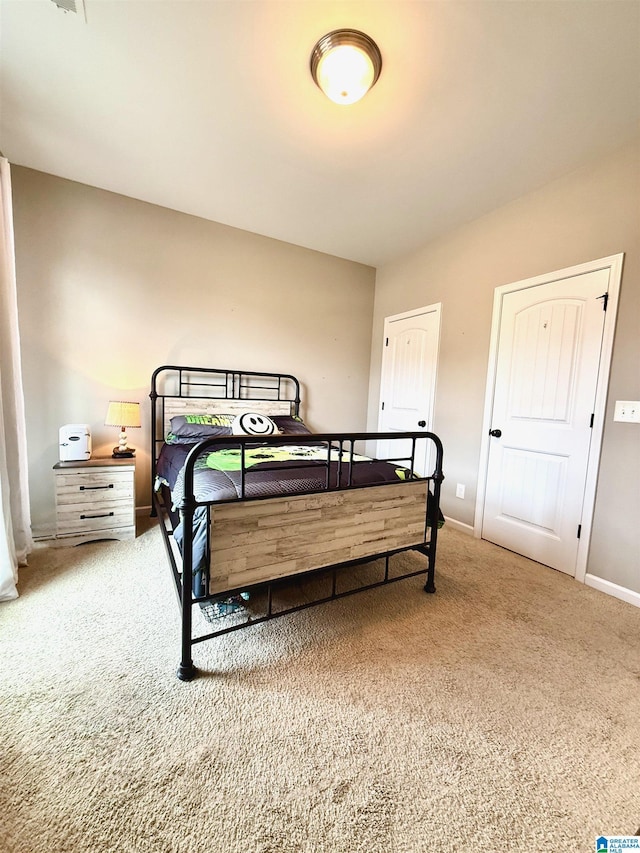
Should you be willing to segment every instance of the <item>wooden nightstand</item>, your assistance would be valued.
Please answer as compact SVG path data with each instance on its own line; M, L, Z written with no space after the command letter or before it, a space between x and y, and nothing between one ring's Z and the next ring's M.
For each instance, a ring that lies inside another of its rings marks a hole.
M56 499L56 526L57 538L70 545L98 539L135 539L135 458L117 459L108 457L72 462L59 462L54 466Z

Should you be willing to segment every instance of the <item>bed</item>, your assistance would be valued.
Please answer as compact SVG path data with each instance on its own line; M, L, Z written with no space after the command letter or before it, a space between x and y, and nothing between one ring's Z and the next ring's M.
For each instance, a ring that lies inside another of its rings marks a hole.
M443 452L440 438L427 431L395 433L312 433L301 418L300 382L294 375L171 365L157 367L151 378L152 515L158 517L181 614L181 655L177 676L187 682L198 674L191 655L197 643L347 595L425 573L425 592L434 593L438 527L444 522L439 507ZM398 572L389 558L408 550L416 550L426 558L426 566ZM429 476L416 474L417 449L426 444ZM376 567L362 578L355 567Z

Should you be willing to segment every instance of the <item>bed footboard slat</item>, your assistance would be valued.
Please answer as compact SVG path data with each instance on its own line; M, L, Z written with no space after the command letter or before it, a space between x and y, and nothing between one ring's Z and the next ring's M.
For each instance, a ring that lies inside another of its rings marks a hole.
M395 486L383 485L348 491L307 496L275 498L248 504L227 504L211 509L211 569L209 593L215 594L236 588L344 562L424 543L427 490L426 480Z

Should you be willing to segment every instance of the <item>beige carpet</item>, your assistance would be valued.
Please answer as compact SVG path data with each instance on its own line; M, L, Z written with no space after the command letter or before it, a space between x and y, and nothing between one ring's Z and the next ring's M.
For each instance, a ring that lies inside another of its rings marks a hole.
M209 673L187 685L174 677L179 655L178 612L158 530L150 527L133 543L103 542L67 549L37 548L20 577L20 599L0 605L1 679L0 849L9 853L124 851L180 853L412 853L416 851L594 851L597 834L633 834L640 824L640 611L548 569L445 527L442 532L436 596L427 596L416 578L276 620L195 647L194 660ZM396 559L421 561L411 554Z

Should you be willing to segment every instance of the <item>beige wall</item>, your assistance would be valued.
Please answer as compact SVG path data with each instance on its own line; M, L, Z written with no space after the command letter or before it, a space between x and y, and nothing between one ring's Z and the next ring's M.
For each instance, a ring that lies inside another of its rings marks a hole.
M442 301L442 330L434 429L443 439L445 450L444 514L469 525L473 525L494 289L498 286L617 253L625 255L591 549L587 570L592 574L640 593L640 426L612 422L615 399L640 400L640 145L634 144L616 152L596 164L557 181L435 241L410 256L377 271L372 348L368 426L372 430L377 424L383 320L387 316ZM456 482L466 484L466 500L455 499Z
M143 430L130 430L129 439L137 449L137 505L149 505L148 385L152 370L163 362L295 373L303 383L303 415L314 429L363 430L365 425L375 273L374 269L23 168L12 167L14 205L19 315L27 416L32 518L35 535L51 533L55 522L52 466L58 459L58 427L64 423L88 422L92 428L94 455L107 455L116 442L117 430L103 426L108 399L139 400L143 405Z
M96 454L107 453L115 442L114 430L102 425L108 399L123 397L143 402L143 429L129 434L138 449L138 505L149 504L148 381L154 367L171 362L292 372L302 379L306 419L316 429L363 429L369 376L368 428L376 429L383 317L435 302L444 303L435 425L445 444L446 477L442 507L448 516L473 525L493 294L499 285L624 251L625 259L593 533L588 572L640 593L640 426L612 423L613 400L640 398L640 147L635 144L432 242L412 255L378 270L373 305L374 269L29 170L13 166L18 293L27 416L34 533L41 536L54 529L53 466L57 458L58 427L65 422L90 422ZM467 487L464 502L453 496L458 481Z

